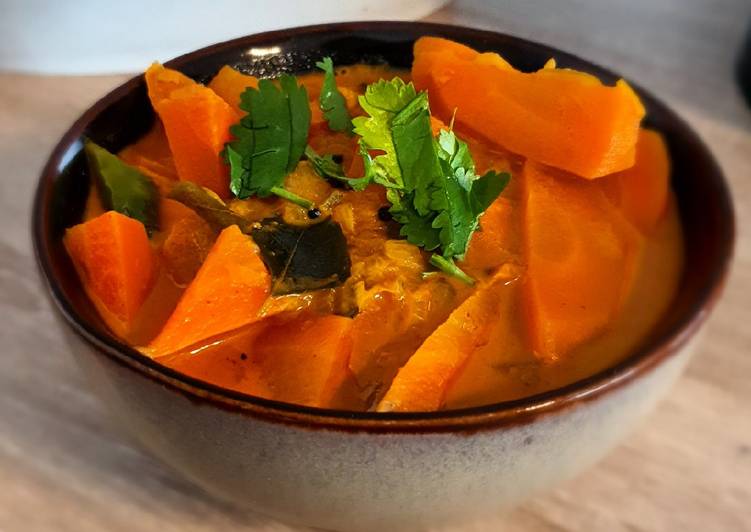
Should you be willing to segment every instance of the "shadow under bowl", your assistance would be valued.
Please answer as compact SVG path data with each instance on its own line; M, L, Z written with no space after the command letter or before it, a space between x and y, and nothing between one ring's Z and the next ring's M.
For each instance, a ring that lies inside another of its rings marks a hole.
M88 137L115 152L147 132L154 119L142 75L123 84L87 110L58 143L41 175L33 209L33 238L39 267L78 361L91 378L92 386L120 421L148 449L207 490L261 512L290 522L335 529L416 529L480 518L497 512L577 472L603 455L650 409L680 373L696 343L696 334L721 292L733 252L734 220L728 187L716 162L691 127L648 92L635 86L647 109L646 125L663 132L672 160L672 180L685 236L685 270L672 308L636 350L615 366L570 385L532 397L466 409L428 413L360 413L317 409L257 398L203 383L162 366L111 336L83 292L60 240L65 228L80 221L89 185L81 139ZM253 35L198 50L166 63L200 81L209 80L225 63L260 76L310 71L321 57L329 54L336 64L385 63L408 70L412 61L412 43L422 35L444 36L481 50L499 52L520 70L535 71L553 56L559 65L589 72L610 84L621 76L560 50L504 34L430 23L364 22L305 27Z

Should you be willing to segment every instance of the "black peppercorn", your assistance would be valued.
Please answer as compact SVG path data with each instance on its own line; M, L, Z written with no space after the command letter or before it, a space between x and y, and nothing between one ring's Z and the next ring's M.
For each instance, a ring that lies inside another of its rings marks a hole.
M382 221L387 222L392 220L392 216L389 210L389 207L385 206L378 209L378 218Z

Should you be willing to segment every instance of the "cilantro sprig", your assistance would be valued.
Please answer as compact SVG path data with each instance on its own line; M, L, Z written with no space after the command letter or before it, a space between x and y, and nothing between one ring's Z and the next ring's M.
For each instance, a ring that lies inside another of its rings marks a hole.
M324 57L321 61L316 63L317 67L324 72L324 77L319 99L319 106L328 123L329 128L333 131L352 133L352 123L350 115L346 105L346 100L337 87L335 77L333 62L330 57Z
M260 80L257 88L248 88L241 95L240 108L248 113L230 130L235 139L226 145L226 154L230 169L230 189L239 198L246 198L252 195L266 197L273 194L284 198L305 208L311 208L313 203L283 188L284 177L295 169L305 149L311 117L306 90L292 75L282 75L277 86L270 80Z
M395 77L391 82L382 80L368 86L365 93L360 99L360 105L369 115L354 119L355 131L359 135L366 169L366 178L387 187L387 197L391 204L390 213L402 225L400 232L409 242L434 252L430 261L434 266L468 283L473 281L455 263L456 259L463 260L472 235L478 228L480 216L504 189L510 178L510 174L491 171L481 176L476 175L475 166L467 145L450 130L442 130L436 140L432 134L427 93L418 93L412 84ZM367 150L376 150L381 154L371 158Z

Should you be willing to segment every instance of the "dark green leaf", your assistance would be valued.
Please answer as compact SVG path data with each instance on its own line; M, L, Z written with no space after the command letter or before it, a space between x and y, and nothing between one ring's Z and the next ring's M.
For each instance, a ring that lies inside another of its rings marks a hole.
M487 207L496 199L508 182L510 175L489 172L481 178L477 177L473 161L466 143L458 139L453 132L442 130L435 142L436 151L443 171L443 179L436 180L433 185L431 200L431 208L438 213L432 225L439 230L443 257L463 259L472 235L479 225L479 218Z
M436 153L430 122L427 93L422 92L393 118L391 132L396 153L404 184L405 191L413 194L412 201L416 211L423 216L430 212L430 195L429 191L434 182L440 178L441 170Z
M471 189L471 198L473 202L472 207L475 212L484 212L503 191L510 181L511 175L506 172L499 173L494 171L489 171L481 177L475 180Z
M264 220L253 228L251 234L261 251L261 256L274 277L271 294L278 295L332 287L342 284L350 275L350 262L345 238L339 225L330 219L308 226L293 226L275 218Z
M353 118L354 132L361 136L361 145L364 149L382 152L374 157L366 156L366 175L373 181L389 188L404 189L405 185L398 160L391 130L392 122L397 114L408 106L418 96L412 83L407 84L399 78L395 78L390 81L380 80L368 86L364 95L359 97L360 105L369 115Z
M306 91L292 76L284 75L280 78L278 87L269 80L260 80L257 88L247 88L241 96L240 107L248 113L230 130L235 139L226 146L226 155L230 168L230 188L237 197L244 198L254 195L265 197L275 193L282 186L285 176L295 169L305 149L310 123L310 112ZM307 201L299 198L300 203Z
M305 154L315 171L322 177L335 180L340 182L345 183L355 190L363 190L370 181L368 177L358 178L350 178L345 175L343 170L341 164L335 162L331 154L319 155L309 144L305 150Z
M350 115L347 109L345 99L337 88L334 70L333 63L330 57L326 57L321 61L316 63L316 66L324 72L324 78L319 98L319 106L325 117L331 130L336 131L351 133L353 127Z
M144 224L149 234L158 229L158 197L156 188L151 180L133 167L126 164L118 157L91 141L87 140L84 147L91 171L97 182L97 187L104 207L109 210L113 210L140 221Z
M392 215L393 219L401 224L400 235L404 236L410 243L422 247L427 250L434 250L440 246L439 231L434 228L432 224L436 214L432 211L425 215L420 215L416 210L410 196L404 197L396 197L392 192L392 197L388 199L393 204L389 211Z

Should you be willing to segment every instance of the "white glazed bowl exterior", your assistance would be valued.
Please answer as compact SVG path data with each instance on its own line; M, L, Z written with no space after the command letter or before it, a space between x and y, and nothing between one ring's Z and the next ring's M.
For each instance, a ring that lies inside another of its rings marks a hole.
M209 401L187 395L104 356L65 326L73 350L90 378L92 386L125 428L156 456L211 493L284 521L337 530L419 530L490 517L573 475L595 462L624 437L670 387L695 349L697 337L661 363L603 393L517 424L453 432L377 432L314 428L299 424L260 419L239 410L218 407Z

